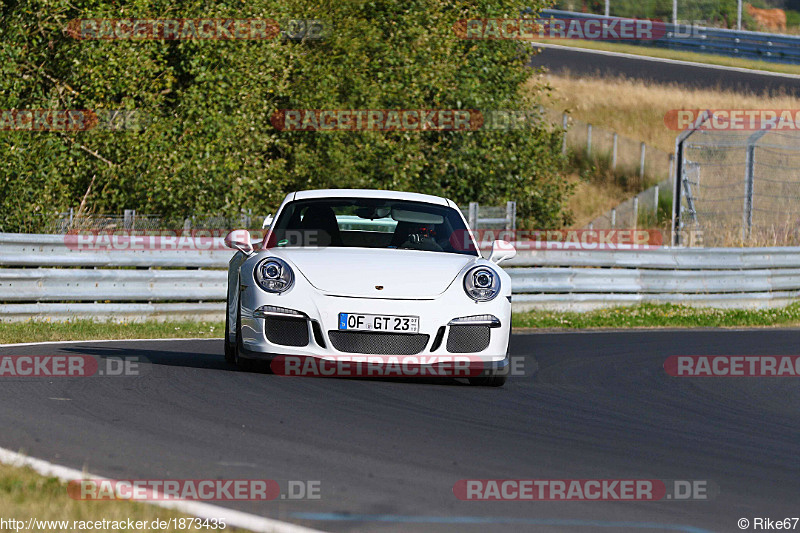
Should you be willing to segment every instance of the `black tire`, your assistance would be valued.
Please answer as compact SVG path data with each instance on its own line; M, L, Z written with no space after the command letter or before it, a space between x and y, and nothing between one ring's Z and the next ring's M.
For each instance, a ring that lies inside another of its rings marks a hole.
M237 367L242 371L248 372L252 370L253 366L253 361L249 359L240 356L240 350L243 345L241 337L241 308L239 303L237 303L236 333L236 340L234 354L234 361Z
M236 345L229 342L230 334L229 311L229 301L226 305L225 327L224 346L224 353L225 361L230 364L234 364L236 357L235 353L236 349Z
M469 383L474 386L497 387L501 387L505 384L507 377L506 375L502 375L494 374L495 375L484 376L469 378Z

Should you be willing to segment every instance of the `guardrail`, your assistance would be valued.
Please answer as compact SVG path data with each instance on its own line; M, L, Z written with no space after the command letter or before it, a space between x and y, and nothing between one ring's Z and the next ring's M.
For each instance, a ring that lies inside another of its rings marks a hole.
M664 36L658 39L648 40L624 40L629 44L664 47L672 49L682 50L792 64L800 63L800 37L787 35L713 28L681 24L659 23L664 29ZM540 18L579 19L619 19L622 17L608 17L592 14L550 9L541 10Z
M0 310L0 320L6 321L48 317L56 321L75 317L123 320L182 318L222 320L226 293L226 268L232 253L215 240L213 250L199 248L208 245L208 240L197 243L193 250L101 251L78 251L67 245L64 236L0 234ZM711 249L687 248L626 249L604 250L549 249L521 250L517 256L502 264L512 277L514 311L535 309L582 310L644 302L667 302L719 307L766 307L784 305L800 298L800 248L771 248Z

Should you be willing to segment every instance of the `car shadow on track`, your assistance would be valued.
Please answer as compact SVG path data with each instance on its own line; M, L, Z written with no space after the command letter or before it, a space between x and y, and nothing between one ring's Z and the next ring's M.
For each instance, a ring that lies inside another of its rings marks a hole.
M224 360L221 340L218 349L211 352L184 350L165 350L139 349L131 347L93 346L77 346L63 347L59 351L105 358L112 358L134 360L140 364L145 364L236 372L244 374L261 374L268 378L281 379L323 379L352 380L372 382L423 383L434 385L457 386L470 386L465 379L435 377L425 378L403 377L356 377L330 376L284 376L272 374L269 363L257 360L248 370L242 370Z
M236 371L236 368L225 361L223 355L221 339L219 345L219 350L214 350L210 352L191 350L139 349L128 346L123 347L101 346L73 346L60 348L60 351L106 358L113 358L132 359L145 364L219 370Z

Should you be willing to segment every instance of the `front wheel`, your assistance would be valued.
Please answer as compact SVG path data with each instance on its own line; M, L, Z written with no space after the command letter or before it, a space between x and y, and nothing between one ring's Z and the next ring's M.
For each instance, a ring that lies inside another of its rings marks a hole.
M236 353L237 348L235 343L230 343L230 330L229 307L229 301L226 305L225 325L224 348L224 353L225 361L230 364L234 364L236 359Z
M246 372L252 370L254 365L252 360L240 356L240 350L243 345L241 335L241 308L240 304L237 304L236 331L236 340L234 352L234 362L239 369Z

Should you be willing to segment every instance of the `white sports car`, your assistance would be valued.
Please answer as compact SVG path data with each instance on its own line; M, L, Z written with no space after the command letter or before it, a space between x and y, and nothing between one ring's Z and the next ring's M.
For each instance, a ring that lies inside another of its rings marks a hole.
M258 251L253 248L248 231L236 230L224 239L227 245L238 250L229 263L225 345L225 359L244 368L255 359L272 360L277 357L300 356L325 361L374 355L414 357L414 361L425 362L424 356L466 356L481 363L481 372L468 375L471 384L502 386L507 374L511 311L511 278L495 264L516 254L510 243L495 240L488 260L482 258L461 212L452 201L435 196L391 191L332 189L289 193L279 208Z

